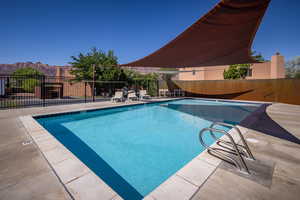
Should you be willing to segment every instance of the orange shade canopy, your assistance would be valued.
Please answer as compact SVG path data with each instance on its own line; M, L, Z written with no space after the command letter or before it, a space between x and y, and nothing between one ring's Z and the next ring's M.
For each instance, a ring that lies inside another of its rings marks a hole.
M222 0L210 11L173 40L158 50L151 54L136 61L121 65L121 66L142 67L165 67L169 68L210 66L221 65L225 65L245 63L255 63L251 56L251 46L260 23L269 4L270 0Z

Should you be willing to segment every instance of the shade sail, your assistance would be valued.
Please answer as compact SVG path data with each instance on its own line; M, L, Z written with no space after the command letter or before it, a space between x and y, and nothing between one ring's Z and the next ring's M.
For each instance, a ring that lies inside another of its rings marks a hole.
M189 67L223 65L246 63L251 63L255 62L251 57L251 46L257 30L265 12L269 4L270 0L222 0L210 11L173 40L155 52L143 58L136 61L121 65L121 66L144 67Z

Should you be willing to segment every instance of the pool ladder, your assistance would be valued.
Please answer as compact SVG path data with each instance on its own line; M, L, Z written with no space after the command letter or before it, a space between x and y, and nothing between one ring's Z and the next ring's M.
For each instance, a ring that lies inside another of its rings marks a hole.
M239 128L236 126L229 124L221 122L215 122L208 128L204 128L201 130L199 134L199 138L201 145L207 148L208 153L218 158L228 162L232 164L241 172L245 173L250 174L249 168L248 167L245 161L245 159L251 160L255 160L255 159L248 146ZM241 144L237 144L234 139L230 133L224 130L216 128L216 126L221 126L231 128L235 130L238 134L241 140ZM205 143L203 137L205 133L209 133L212 138L216 141L216 144L220 147L211 147ZM217 138L218 137L214 134L217 133L222 133L229 138L229 141Z

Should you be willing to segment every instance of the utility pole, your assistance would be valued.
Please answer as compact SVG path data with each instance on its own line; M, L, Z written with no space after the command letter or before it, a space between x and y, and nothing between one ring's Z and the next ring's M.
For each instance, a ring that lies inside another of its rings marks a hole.
M93 64L93 81L92 85L93 95L92 93L93 102L95 102L95 64Z

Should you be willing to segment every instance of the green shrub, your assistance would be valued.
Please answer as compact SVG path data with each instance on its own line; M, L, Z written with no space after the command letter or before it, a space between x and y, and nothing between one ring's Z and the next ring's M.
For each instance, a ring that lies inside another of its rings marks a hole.
M26 92L30 92L30 93L34 92L36 85L37 87L40 83L40 81L36 79L30 78L31 79L26 79L22 81L21 88Z
M247 75L248 71L250 67L250 64L236 64L234 65L230 65L229 68L230 69L224 70L223 74L224 78L225 79L242 79L240 78L244 79Z
M37 87L40 83L39 79L44 75L43 73L33 68L29 67L24 67L26 68L22 68L18 69L11 74L16 77L15 78L16 81L11 84L11 87L20 88L21 88L26 92L34 92L36 85Z

